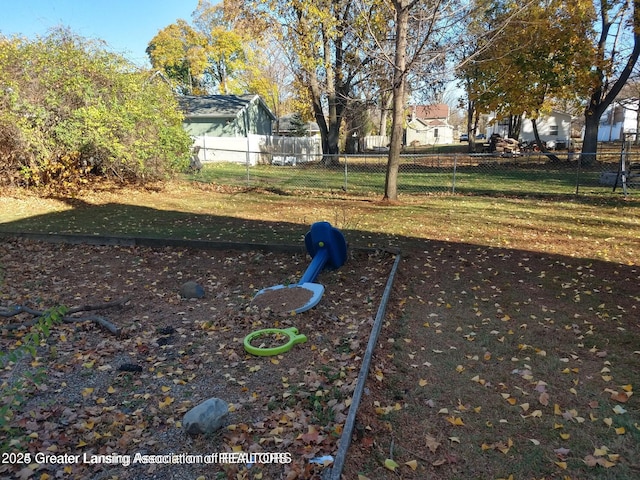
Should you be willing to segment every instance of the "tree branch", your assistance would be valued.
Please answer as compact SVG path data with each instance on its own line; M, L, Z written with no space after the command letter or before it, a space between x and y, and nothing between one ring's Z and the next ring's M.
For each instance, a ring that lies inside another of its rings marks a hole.
M66 315L61 319L65 323L75 323L89 321L93 322L104 328L116 336L120 336L122 330L104 317L94 315L81 317L73 317L69 315L81 312L100 310L111 308L124 305L130 301L130 296L126 298L110 302L93 305L87 305L74 307L68 310ZM30 314L36 318L25 322L5 325L0 328L3 330L11 331L23 328L27 328L36 324L39 318L46 313L43 311L37 310L21 305L11 307L0 307L0 317L9 318L24 313Z

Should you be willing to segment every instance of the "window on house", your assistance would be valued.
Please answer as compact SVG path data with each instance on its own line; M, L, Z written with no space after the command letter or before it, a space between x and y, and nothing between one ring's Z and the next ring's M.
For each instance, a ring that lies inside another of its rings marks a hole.
M436 127L434 130L434 135L433 133L434 138L438 138L438 130Z
M549 130L549 135L556 136L558 135L558 126L556 125L550 125Z

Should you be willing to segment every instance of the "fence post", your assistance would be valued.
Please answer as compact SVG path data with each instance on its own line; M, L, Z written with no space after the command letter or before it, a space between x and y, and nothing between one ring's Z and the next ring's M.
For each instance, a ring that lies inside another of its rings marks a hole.
M457 161L457 153L454 153L453 175L452 190L452 194L456 193L455 192L456 184Z
M582 154L578 156L577 164L576 177L576 188L575 195L578 196L579 194L580 177L581 171L582 158Z
M247 143L246 147L247 149L245 161L246 165L247 188L250 188L250 143L248 133L247 136Z
M344 170L344 190L346 193L348 186L348 157L349 156L345 155Z

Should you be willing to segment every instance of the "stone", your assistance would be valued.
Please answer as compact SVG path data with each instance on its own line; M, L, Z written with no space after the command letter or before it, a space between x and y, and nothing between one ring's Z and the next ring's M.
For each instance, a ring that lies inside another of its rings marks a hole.
M204 288L195 281L188 281L181 286L180 293L183 298L203 298L205 295Z
M213 397L201 403L190 410L184 415L182 423L183 427L187 433L191 435L204 434L209 434L214 432L222 427L229 412L228 403L221 399Z

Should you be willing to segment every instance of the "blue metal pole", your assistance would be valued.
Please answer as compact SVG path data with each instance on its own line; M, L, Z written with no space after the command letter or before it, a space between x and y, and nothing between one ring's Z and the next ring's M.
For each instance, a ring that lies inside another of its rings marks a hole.
M326 246L318 250L312 260L301 279L298 283L300 285L304 283L313 282L324 267L327 261L329 256L329 252Z

